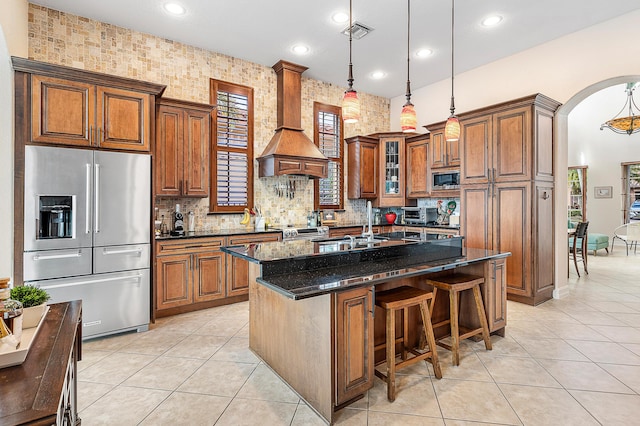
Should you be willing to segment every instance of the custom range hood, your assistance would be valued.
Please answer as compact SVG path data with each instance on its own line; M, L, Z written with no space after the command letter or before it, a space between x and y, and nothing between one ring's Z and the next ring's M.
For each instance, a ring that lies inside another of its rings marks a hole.
M306 175L316 178L327 178L328 159L320 151L310 138L306 136L301 127L301 75L308 68L281 59L272 67L277 75L277 127L274 135L262 154L257 158L259 166L259 177L265 177L285 175Z

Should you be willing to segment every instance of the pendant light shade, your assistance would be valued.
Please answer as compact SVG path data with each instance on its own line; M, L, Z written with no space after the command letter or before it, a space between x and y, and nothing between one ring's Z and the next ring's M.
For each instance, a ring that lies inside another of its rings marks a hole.
M633 92L637 84L638 83L628 83L625 90L627 93L627 99L621 111L612 119L601 125L600 130L602 130L606 127L616 133L630 135L640 131L640 110L635 103L633 97ZM621 116L626 111L628 116Z
M452 0L451 27L451 97L450 112L451 114L446 123L445 130L445 141L454 142L459 140L460 132L460 124L458 119L455 115L454 88L454 22L455 0Z
M352 33L353 29L352 18L352 0L350 0L349 15L349 55L348 90L345 91L342 103L342 118L345 123L354 123L360 120L360 102L358 98L357 93L353 88L353 84L352 57Z
M415 132L417 125L417 115L414 106L411 102L410 77L410 4L410 0L407 0L407 72L406 95L406 102L403 106L400 118L402 132L407 133Z

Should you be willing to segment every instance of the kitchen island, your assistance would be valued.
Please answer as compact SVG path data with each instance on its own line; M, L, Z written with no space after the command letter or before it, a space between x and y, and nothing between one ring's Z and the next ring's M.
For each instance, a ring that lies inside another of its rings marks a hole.
M419 239L396 238L390 234L385 241L341 240L315 241L301 240L223 247L224 252L249 261L250 348L303 398L327 423L332 423L336 411L362 397L373 385L375 364L384 361L384 350L374 351L375 346L385 340L384 315L375 315L375 293L403 285L408 285L430 290L424 278L464 272L484 277L482 291L490 332L503 334L506 325L505 258L510 254L463 247L463 237L429 234ZM462 297L460 320L474 326L472 300ZM417 343L419 330L418 313L410 311L409 316L409 341ZM434 307L433 322L448 317L448 302L442 297ZM438 330L445 335L447 330Z

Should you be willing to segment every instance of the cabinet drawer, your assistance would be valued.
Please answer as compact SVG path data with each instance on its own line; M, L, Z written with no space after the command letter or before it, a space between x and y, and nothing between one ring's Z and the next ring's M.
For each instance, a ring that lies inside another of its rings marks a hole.
M265 242L280 241L282 238L282 234L279 232L273 232L275 233L263 234L237 235L228 237L228 244L241 244L250 243Z
M200 238L160 241L156 242L156 254L157 256L197 252L214 250L224 245L225 241L225 237L213 237L211 238Z

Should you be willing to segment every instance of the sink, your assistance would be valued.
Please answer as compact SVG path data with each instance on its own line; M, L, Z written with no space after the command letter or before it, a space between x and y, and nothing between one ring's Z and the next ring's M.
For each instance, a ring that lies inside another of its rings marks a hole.
M343 237L345 236L339 236L341 237L323 238L319 238L310 240L315 243L324 244L329 244L339 242L348 244L352 241L348 238ZM379 243L384 241L388 241L389 239L385 237L374 236L373 241L368 242L366 238L362 237L355 237L354 244L358 245L363 244L365 245L369 243Z

